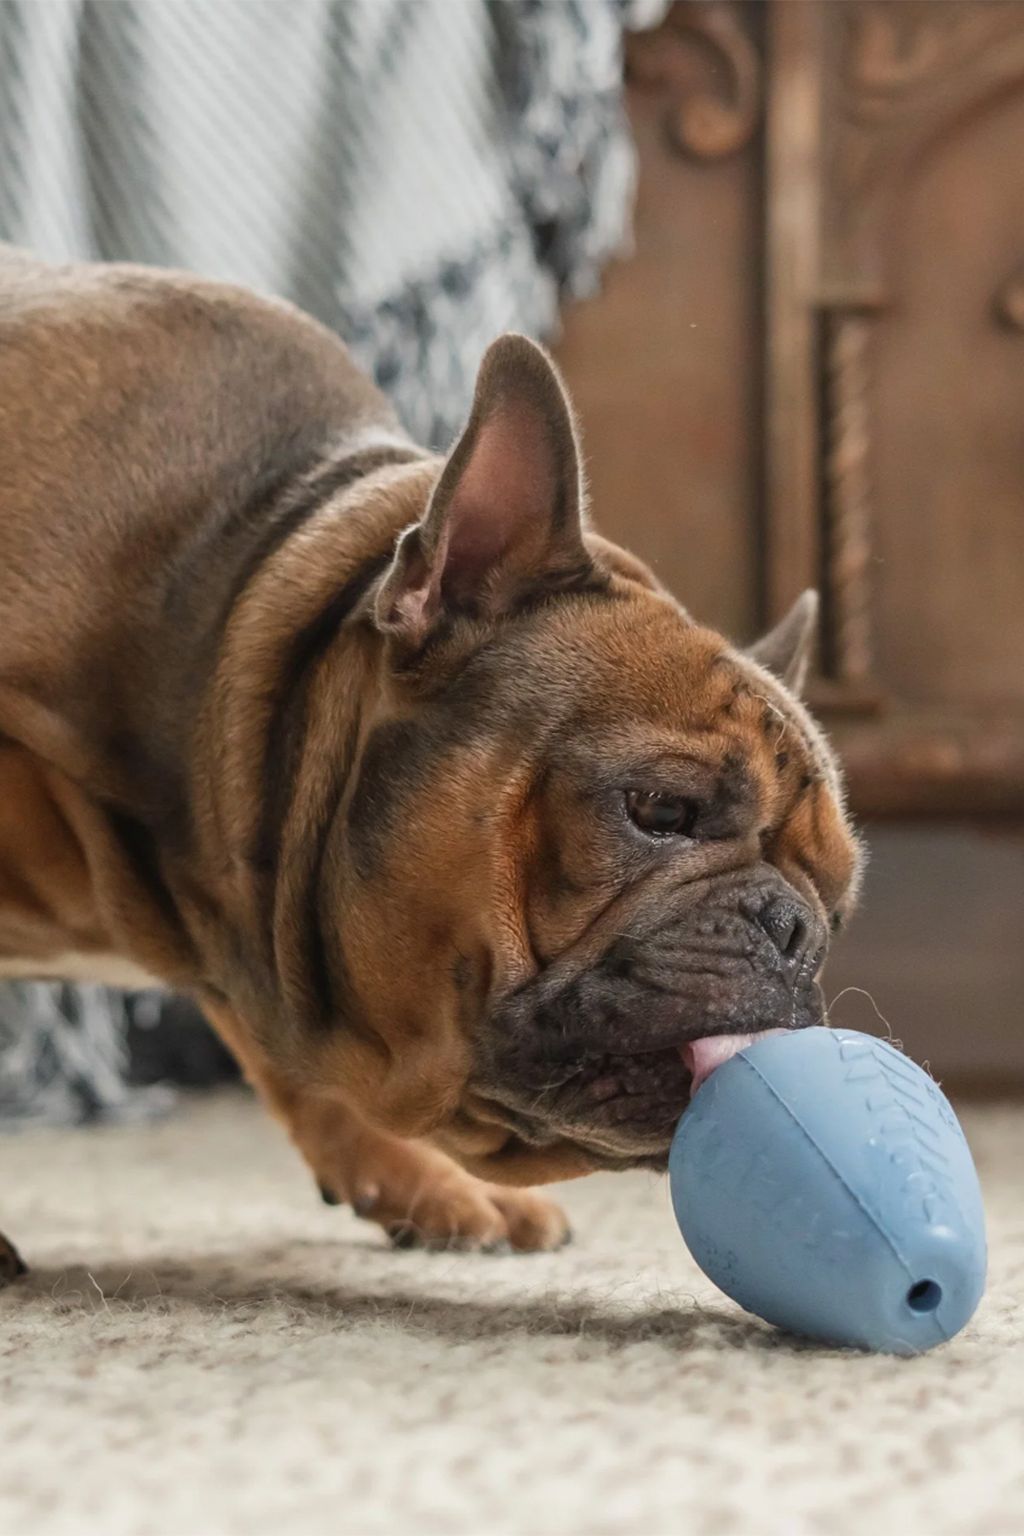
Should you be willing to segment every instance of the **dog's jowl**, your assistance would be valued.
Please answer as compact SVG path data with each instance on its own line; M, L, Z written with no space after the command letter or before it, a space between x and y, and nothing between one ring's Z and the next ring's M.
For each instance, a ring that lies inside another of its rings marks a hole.
M637 560L588 529L574 418L553 363L533 342L506 335L486 353L467 429L446 460L416 448L336 337L291 307L187 276L129 267L51 267L4 248L0 273L0 974L155 979L195 996L306 1156L327 1199L348 1201L402 1241L542 1249L565 1238L560 1211L522 1186L608 1167L662 1163L690 1086L680 1049L695 1038L820 1022L818 978L831 930L851 902L859 864L830 750L797 698L815 613L809 597L751 654L694 621Z

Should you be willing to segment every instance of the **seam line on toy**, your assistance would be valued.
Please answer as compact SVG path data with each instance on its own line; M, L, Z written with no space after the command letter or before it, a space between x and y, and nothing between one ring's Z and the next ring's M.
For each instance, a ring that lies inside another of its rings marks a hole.
M744 1054L739 1059L760 1078L769 1092L797 1127L835 1177L878 1232L892 1252L909 1279L913 1280L913 1272L894 1240L873 1210L854 1192L812 1134L762 1071Z

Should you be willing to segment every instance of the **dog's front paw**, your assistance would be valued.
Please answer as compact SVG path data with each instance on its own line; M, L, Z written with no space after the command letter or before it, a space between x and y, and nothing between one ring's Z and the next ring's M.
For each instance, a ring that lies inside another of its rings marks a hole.
M358 1216L382 1226L396 1247L493 1252L545 1252L562 1246L571 1236L566 1218L556 1205L531 1191L492 1185L475 1178L438 1150L423 1143L373 1135L359 1138L357 1160L325 1179L321 1171L320 1190L328 1204L348 1199Z
M14 1246L0 1233L0 1287L6 1286L27 1272L27 1267Z
M455 1168L456 1176L436 1186L421 1190L406 1211L400 1213L392 1197L371 1196L355 1201L356 1214L383 1225L395 1247L435 1250L471 1250L494 1253L551 1251L564 1245L571 1237L567 1219L557 1205L531 1192L490 1186Z

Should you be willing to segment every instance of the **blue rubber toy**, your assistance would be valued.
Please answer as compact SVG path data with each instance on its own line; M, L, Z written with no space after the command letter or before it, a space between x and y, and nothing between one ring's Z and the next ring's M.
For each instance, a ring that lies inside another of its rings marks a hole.
M970 1320L983 1293L986 1267L984 1216L977 1176L966 1141L949 1103L929 1075L885 1041L854 1031L813 1028L757 1040L713 1070L696 1092L677 1129L670 1155L671 1196L682 1234L696 1262L718 1286L747 1310L788 1331L830 1343L911 1356L952 1338Z

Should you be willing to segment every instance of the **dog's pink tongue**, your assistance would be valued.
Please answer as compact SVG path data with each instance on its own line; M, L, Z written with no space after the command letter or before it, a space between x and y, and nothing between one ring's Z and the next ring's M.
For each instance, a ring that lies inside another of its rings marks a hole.
M689 1043L680 1049L684 1064L692 1075L691 1098L716 1068L757 1040L787 1033L785 1029L775 1028L754 1033L703 1037Z

